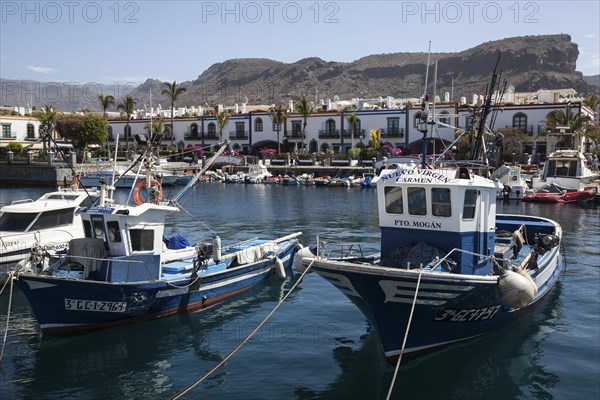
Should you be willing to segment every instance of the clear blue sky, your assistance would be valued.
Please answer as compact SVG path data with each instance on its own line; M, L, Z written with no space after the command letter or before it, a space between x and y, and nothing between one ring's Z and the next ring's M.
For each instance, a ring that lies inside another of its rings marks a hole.
M0 33L0 76L4 78L87 83L140 83L149 78L181 82L195 79L212 64L234 58L267 58L288 62L315 56L328 61L351 61L370 54L425 51L430 40L433 52L458 52L488 41L515 36L566 33L580 46L577 70L587 75L600 74L600 1L456 1L452 2L390 1L291 1L266 0L230 2L214 1L54 1L1 1Z

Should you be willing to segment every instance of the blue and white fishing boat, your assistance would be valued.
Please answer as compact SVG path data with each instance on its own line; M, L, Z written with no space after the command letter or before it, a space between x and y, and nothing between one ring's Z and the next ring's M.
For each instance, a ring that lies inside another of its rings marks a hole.
M496 193L501 187L499 183L470 173L467 169L400 169L381 176L377 185L379 224L381 228L381 254L377 261L370 263L363 257L339 259L312 255L306 247L301 265L305 268L312 263L312 269L333 284L357 306L375 327L386 358L392 359L403 353L408 357L491 332L532 312L550 292L559 277L561 228L556 222L540 217L512 215L496 215ZM406 331L409 331L404 350L402 346Z
M167 240L164 236L164 226L166 215L179 210L177 202L203 173L200 173L169 202L157 197L161 190L150 190L150 202L134 205L116 205L108 201L110 197L102 194L99 205L80 210L85 237L71 240L67 254L40 273L20 271L16 273L16 281L30 303L43 333L54 334L80 332L157 318L172 314L208 308L275 275L285 278L286 268L290 267L297 247L297 233L273 239L256 239L225 245L217 235L208 241L190 245L188 240L180 236L175 236ZM148 185L154 180L147 178Z
M381 237L379 255L370 258L359 255L354 258L349 253L328 257L319 244L314 251L310 246L298 252L296 264L300 270L311 268L345 294L361 311L374 327L386 359L399 361L449 345L484 335L526 316L535 310L549 294L557 281L561 270L560 249L563 231L557 222L542 217L513 215L497 215L496 210L496 194L504 187L499 181L472 173L477 164L452 168L427 168L426 143L429 125L436 124L430 120L425 94L416 128L424 134L421 168L400 165L379 175L376 185ZM483 142L486 117L489 113L493 89L490 89L485 106L473 115L473 130L464 133L474 134L472 160L486 160ZM495 88L496 74L494 70L491 87Z

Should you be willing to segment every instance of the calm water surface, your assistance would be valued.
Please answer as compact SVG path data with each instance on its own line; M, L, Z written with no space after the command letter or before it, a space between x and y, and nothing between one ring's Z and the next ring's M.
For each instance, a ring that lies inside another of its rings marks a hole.
M541 205L513 202L507 205L499 204L498 212L548 216L563 224L567 268L547 302L533 316L476 341L437 352L401 368L394 391L396 399L599 399L600 391L600 211L597 205ZM218 363L259 324L299 277L291 276L283 282L275 278L213 309L71 337L42 337L25 297L14 289L5 353L0 363L0 398L5 399L170 399ZM184 398L193 399L385 399L394 368L386 363L368 322L346 297L316 274L310 274L258 333L233 358ZM313 243L317 235L324 239L361 242L371 251L377 251L379 234L374 190L256 185L199 184L182 202L186 211L173 214L165 234L184 234L193 241L210 238L214 231L225 240L240 240L258 236L276 236L302 230L301 243ZM0 201L2 205L16 199L40 197L47 189L1 188ZM4 336L9 297L7 287L0 298L0 341ZM118 199L125 201L128 192L117 192Z

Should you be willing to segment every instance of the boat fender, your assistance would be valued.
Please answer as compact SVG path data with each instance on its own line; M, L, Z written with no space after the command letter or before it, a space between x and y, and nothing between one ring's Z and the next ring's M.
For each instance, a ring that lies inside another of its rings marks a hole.
M519 309L528 305L537 291L537 287L528 280L523 274L505 269L498 280L498 286L499 294L502 304L515 309Z
M221 240L219 236L217 235L212 239L213 255L213 260L217 263L218 263L222 260L221 253Z
M283 262L277 257L275 257L275 266L276 272L279 278L284 279L286 278L286 274Z
M304 273L306 269L306 264L305 266L304 260L314 258L315 254L311 251L310 247L304 247L297 251L297 252L294 257L294 266L297 271L301 273Z

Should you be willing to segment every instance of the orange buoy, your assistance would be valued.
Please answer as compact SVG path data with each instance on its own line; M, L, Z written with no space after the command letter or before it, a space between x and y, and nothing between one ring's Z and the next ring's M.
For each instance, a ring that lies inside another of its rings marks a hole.
M159 204L163 194L161 184L155 179L151 179L150 186L151 184L150 196L151 198L149 202L155 204ZM146 202L141 196L141 190L146 186L147 178L142 178L144 179L139 180L134 187L133 194L133 199L136 204L140 205Z

